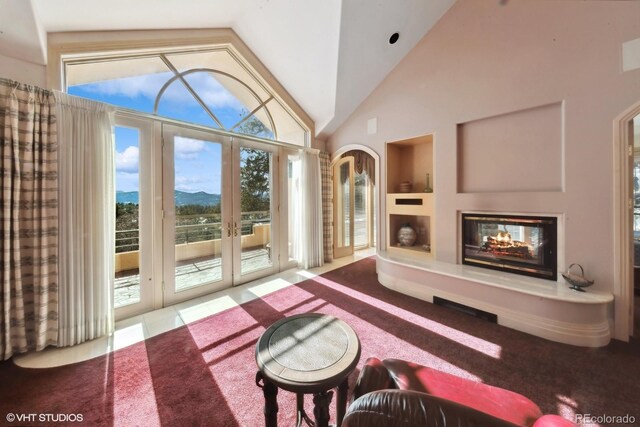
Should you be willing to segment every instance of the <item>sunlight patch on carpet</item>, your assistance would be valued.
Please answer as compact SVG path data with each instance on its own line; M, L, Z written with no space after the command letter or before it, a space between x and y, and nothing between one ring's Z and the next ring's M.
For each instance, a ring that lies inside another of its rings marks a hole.
M221 357L226 353L230 352L242 347L253 340L255 342L259 336L265 329L249 314L240 308L224 312L215 317L206 319L200 322L189 324L187 327L195 344L202 354L204 361L208 364L213 360Z
M287 290L286 294L278 294L277 297L270 295L263 297L262 300L271 307L274 311L279 313L284 316L291 316L291 310L295 308L300 312L307 312L314 311L320 305L326 302L313 294L299 287L293 287Z
M113 379L114 387L113 418L115 426L145 425L151 427L161 425L147 352L145 345L141 344L127 351L113 353Z
M378 308L450 340L491 357L500 360L502 348L498 345L447 326L418 315L360 292L331 280L321 276L317 276L313 280L330 288Z

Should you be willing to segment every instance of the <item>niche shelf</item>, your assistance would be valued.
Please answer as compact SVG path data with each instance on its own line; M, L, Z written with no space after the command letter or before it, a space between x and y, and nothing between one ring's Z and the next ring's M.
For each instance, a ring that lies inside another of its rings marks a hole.
M431 232L434 226L434 194L425 192L427 185L427 174L429 174L429 187L433 188L433 135L427 135L418 137L386 143L387 186L386 191L387 251L397 256L412 259L424 260L433 258L435 247ZM413 246L403 246L398 243L397 235L398 231L405 224L409 224L417 232L417 239ZM407 189L406 181L410 183L410 192L400 192ZM425 250L425 244L429 249Z

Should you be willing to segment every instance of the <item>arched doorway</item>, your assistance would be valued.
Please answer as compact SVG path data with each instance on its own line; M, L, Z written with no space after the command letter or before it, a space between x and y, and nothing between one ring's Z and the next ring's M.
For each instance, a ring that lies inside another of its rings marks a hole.
M379 156L368 147L359 145L349 145L343 147L334 153L332 161L333 179L334 185L333 236L334 258L353 254L354 250L373 248L377 246L378 237L379 199L378 189L379 175Z

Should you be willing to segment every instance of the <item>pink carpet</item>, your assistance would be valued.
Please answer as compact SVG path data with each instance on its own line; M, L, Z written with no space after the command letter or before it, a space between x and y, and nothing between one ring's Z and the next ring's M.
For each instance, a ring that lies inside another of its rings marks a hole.
M319 312L333 315L349 323L360 337L362 348L362 362L369 356L407 359L451 373L522 393L539 404L543 411L570 417L575 413L619 415L630 414L640 420L640 353L637 345L615 342L603 349L586 349L550 342L387 290L377 282L374 258L369 258L315 278L108 355L77 364L56 368L35 370L18 368L11 361L0 363L0 426L8 413L82 414L83 422L68 425L178 426L186 425L235 426L263 426L261 390L254 384L255 372L254 348L259 335L271 324L284 316L307 312ZM294 425L295 398L289 393L281 390L278 397L280 426ZM36 425L40 423L29 422L6 425ZM357 374L357 368L351 378L351 385Z

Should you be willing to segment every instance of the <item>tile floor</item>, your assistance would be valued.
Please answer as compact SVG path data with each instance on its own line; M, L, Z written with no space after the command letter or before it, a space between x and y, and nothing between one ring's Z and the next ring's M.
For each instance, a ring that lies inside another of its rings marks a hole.
M220 258L201 257L180 262L175 268L175 278L176 288L180 291L203 283L221 280L222 271ZM140 276L138 270L132 270L128 272L120 273L121 277L116 277L114 284L114 306L118 308L140 301ZM241 270L243 274L272 266L268 249L259 248L243 250L241 254Z
M352 256L340 258L321 267L305 270L293 269L239 286L214 293L117 322L115 332L110 336L97 339L72 347L60 348L49 348L43 351L14 356L14 361L18 366L30 368L40 368L58 366L83 361L134 344L143 340L263 296L326 272L375 254L375 248L358 251Z

